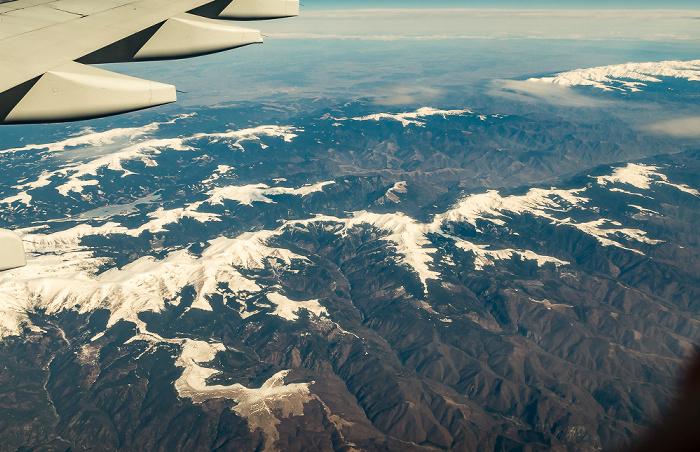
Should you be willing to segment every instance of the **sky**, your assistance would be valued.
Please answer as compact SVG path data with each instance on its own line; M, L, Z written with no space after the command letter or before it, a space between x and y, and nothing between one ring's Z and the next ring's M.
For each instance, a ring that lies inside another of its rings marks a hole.
M700 20L694 15L682 10L559 10L441 9L437 8L416 10L396 8L377 10L315 10L305 11L297 18L272 22L250 22L251 26L261 29L272 38L340 39L349 38L372 40L413 39L535 39L610 40L629 40L662 41L700 39Z
M661 2L657 0L588 0L584 1L576 0L464 0L375 0L302 0L303 7L311 9L346 9L369 8L472 8L545 9L698 9L698 0L669 0Z
M496 0L490 1L458 0L417 1L411 0L303 0L300 17L272 21L246 22L239 25L262 30L266 43L211 55L175 61L105 65L104 69L150 80L173 84L180 90L177 104L135 114L147 116L175 112L182 108L202 108L238 102L278 102L283 105L295 100L326 98L339 100L368 99L391 106L398 99L413 99L424 104L458 108L462 105L452 100L466 98L468 103L481 92L488 92L493 81L514 79L519 80L580 68L633 62L700 59L700 11L681 11L685 8L700 8L696 1L669 0L663 3L643 0L592 1L582 2L548 0L520 1ZM660 7L679 10L623 10L627 8ZM580 10L581 6L607 8L603 10ZM89 122L76 127L91 126L95 122Z

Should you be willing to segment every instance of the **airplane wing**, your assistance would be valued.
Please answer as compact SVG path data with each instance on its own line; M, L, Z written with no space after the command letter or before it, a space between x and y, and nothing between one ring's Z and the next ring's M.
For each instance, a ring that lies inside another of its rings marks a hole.
M225 20L258 20L297 16L299 11L299 0L0 0L0 124L59 122L95 118L147 108L176 101L175 86L127 76L96 68L89 64L184 58L227 50L263 41L259 31L234 25ZM27 265L21 238L11 231L0 228L0 271Z
M175 86L127 76L96 68L89 64L183 58L222 51L263 41L259 31L234 25L229 21L272 19L299 15L299 0L8 0L0 3L0 123L8 124L54 122L88 119L137 110L176 101Z

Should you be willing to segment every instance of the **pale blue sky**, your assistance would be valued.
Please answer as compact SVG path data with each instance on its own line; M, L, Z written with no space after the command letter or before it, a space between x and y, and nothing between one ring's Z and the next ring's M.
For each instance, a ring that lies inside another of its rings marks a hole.
M700 15L683 11L666 11L478 10L394 9L364 11L304 10L298 18L275 21L247 22L245 26L260 29L266 35L265 44L198 58L178 61L113 65L107 69L139 77L173 84L183 91L178 105L208 105L224 102L246 100L333 97L341 99L376 96L378 92L409 88L419 93L472 92L475 86L497 79L520 79L579 68L634 62L697 59L700 40ZM391 0L372 3L375 8L392 6Z
M314 9L344 9L367 8L481 8L538 9L543 8L560 9L700 9L699 5L697 0L668 0L661 2L657 0L587 0L583 2L579 0L498 0L436 0L432 1L420 0L302 0L303 8Z

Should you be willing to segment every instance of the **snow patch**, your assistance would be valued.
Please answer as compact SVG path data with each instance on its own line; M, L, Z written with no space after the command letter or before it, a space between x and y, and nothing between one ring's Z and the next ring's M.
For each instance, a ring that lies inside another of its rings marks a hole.
M529 190L525 195L512 195L504 198L495 190L491 190L485 193L469 195L458 202L454 208L441 215L437 215L433 222L433 228L447 222L466 222L476 227L478 218L500 225L506 224L501 218L506 217L508 212L518 214L529 212L537 216L549 218L556 221L549 212L565 212L575 207L583 205L590 200L577 195L586 189L560 190L553 188L548 190L537 188Z
M210 245L202 254L202 260L221 260L232 266L248 270L253 269L263 269L267 264L277 268L281 265L290 266L294 260L301 261L308 261L306 257L298 255L286 249L270 247L266 245L269 240L276 235L276 232L263 230L255 233L245 233L235 239L230 239L222 237L210 241Z
M67 230L46 234L34 234L27 230L16 230L26 240L25 249L29 252L34 252L58 251L77 248L83 237L94 235L124 234L136 237L147 230L153 233L165 231L164 226L176 223L185 218L190 218L203 223L211 221L220 221L218 215L210 213L199 212L190 207L167 210L159 207L156 211L148 213L150 220L139 227L131 229L114 222L107 222L99 226L95 226L87 224L81 224Z
M428 226L420 223L402 213L394 214L379 214L368 212L356 212L354 217L344 221L348 229L360 224L368 224L388 234L381 239L395 243L395 251L402 256L401 262L411 267L418 275L427 294L427 279L439 279L440 274L430 269L429 263L433 261L431 254L438 251L427 238Z
M222 205L224 200L232 200L244 205L248 205L252 206L252 202L257 202L272 203L273 201L265 196L266 190L268 186L264 184L251 184L243 186L231 186L217 187L206 193L209 197L208 202L214 205Z
M31 205L32 196L25 192L21 192L16 195L8 197L0 200L0 203L9 205L15 202L19 202L24 204L27 206Z
M626 167L615 168L612 175L596 177L597 183L602 186L609 184L621 183L633 186L640 189L649 190L652 184L658 184L671 186L679 190L696 196L700 196L700 192L684 184L673 184L669 182L667 176L659 172L660 167L648 165L629 163Z
M207 385L207 379L220 372L217 369L201 366L213 360L218 352L226 350L222 344L212 344L202 341L184 340L182 350L176 365L184 368L183 374L175 383L175 387L180 397L191 399L195 403L201 403L207 400L217 398L233 399L238 404L232 409L238 414L247 419L249 428L253 432L259 428L265 433L265 451L275 450L274 445L280 438L276 427L282 418L303 415L303 405L312 399L309 388L312 383L301 383L285 384L284 379L288 376L289 370L280 371L264 382L260 388L248 388L238 383L230 385Z
M101 147L111 145L122 140L134 140L150 132L157 130L161 125L168 124L173 124L176 120L184 119L193 115L180 115L167 122L155 122L144 126L131 128L115 128L100 132L94 132L93 129L87 128L82 131L82 135L72 137L58 142L38 144L30 144L20 148L13 148L0 151L0 154L34 150L45 150L51 153L63 151L69 148L84 146Z
M208 192L209 198L207 202L217 205L223 204L223 200L232 200L244 205L252 205L253 202L273 203L274 201L267 196L281 195L286 194L304 197L312 193L323 191L323 187L334 183L332 180L311 185L306 185L299 188L283 187L270 187L265 184L253 184L242 186L227 186L214 188Z
M305 309L317 317L328 316L328 313L325 308L320 305L317 300L299 301L294 301L277 292L272 292L265 295L271 303L276 304L276 308L273 314L290 321L294 321L298 319L298 315L297 314L300 309Z
M272 137L280 137L286 142L290 142L297 136L296 132L301 132L304 130L289 126L263 125L258 127L236 130L231 130L219 133L201 133L182 139L189 141L203 139L207 139L213 143L222 141L229 143L230 148L237 148L242 151L245 151L242 143L246 141L259 141L261 136Z
M346 218L319 215L312 219L289 222L289 226L299 226L311 223L339 223L344 226L336 232L340 234L346 234L348 230L365 223L387 234L380 239L395 243L394 249L401 257L398 262L406 265L416 272L427 294L427 279L440 279L440 273L430 268L437 251L427 234L437 234L452 240L463 249L471 251L476 255L475 268L480 269L496 260L508 259L517 254L525 259L536 260L539 266L551 261L557 265L565 265L569 263L550 256L540 255L529 250L506 249L502 250L491 250L485 245L477 245L445 233L441 230L444 223L451 221L462 221L473 222L477 218L469 215L489 213L495 216L502 213L495 207L505 205L516 210L525 211L527 206L544 204L560 206L551 200L538 204L533 200L537 197L533 195L519 209L515 209L517 203L510 201L489 206L480 199L473 205L467 200L463 210L456 209L445 214L436 216L432 223L420 223L402 213L392 214L378 214L364 211L354 212L352 217ZM573 202L583 202L584 198L573 196L577 191L554 191L548 191L555 194L557 199ZM495 218L488 218L494 223L503 224L502 220ZM546 191L534 191L541 195Z
M512 259L516 254L527 260L535 260L539 267L549 262L553 263L557 266L564 265L569 265L569 262L565 261L549 256L540 255L529 250L524 250L506 249L496 250L488 249L489 245L478 245L468 241L449 236L455 241L455 245L464 250L472 252L475 256L475 261L474 265L476 270L483 270L485 266L493 265L495 260L503 260Z
M552 303L550 300L546 299L540 300L532 299L531 297L530 301L545 306L548 310L555 309L560 309L573 308L573 306L571 305L560 303Z
M382 113L374 114L360 117L350 118L355 121L367 121L371 120L375 121L379 121L383 119L388 119L397 121L402 123L403 126L414 125L422 127L425 127L425 122L418 119L424 117L439 115L445 118L448 116L458 116L466 114L472 114L472 111L466 109L460 110L441 110L430 107L422 107L414 112L398 113L400 114Z
M381 239L395 244L394 249L401 257L398 262L409 266L418 275L427 293L427 279L439 279L440 274L430 269L429 263L434 260L431 254L437 251L425 235L429 232L429 225L419 223L415 220L401 213L393 214L379 214L363 211L352 213L353 217L345 218L323 215L318 215L313 218L305 220L297 220L286 223L283 227L307 226L311 224L326 223L336 223L344 226L334 232L345 235L349 229L365 224L372 226L387 234L381 237Z
M497 191L492 190L482 194L469 195L460 201L454 208L443 214L435 216L431 229L436 232L440 231L443 224L465 222L473 225L478 231L477 220L484 220L500 226L505 224L504 218L510 213L521 215L527 213L550 220L552 224L572 226L594 237L604 246L614 246L643 254L636 250L627 247L609 238L619 236L645 243L654 244L661 242L646 237L646 232L640 230L617 228L621 224L602 218L593 222L577 223L568 217L563 219L555 218L554 213L565 213L577 208L583 207L589 200L578 195L586 189L560 190L553 188L549 190L543 189L531 189L524 195L514 195L503 198ZM478 256L482 256L478 250L472 249Z
M218 215L204 212L199 212L191 208L178 208L170 210L166 210L161 207L155 211L148 213L148 216L153 219L134 230L127 230L129 235L137 236L147 230L154 233L165 231L164 226L169 224L173 224L178 222L184 218L190 218L202 223L213 221L220 221Z
M630 207L637 209L642 214L657 216L662 216L661 214L655 211L640 206L629 204L629 208ZM640 214L634 214L635 217Z
M408 182L404 181L397 182L386 192L385 197L392 202L399 203L400 199L397 194L403 194L407 193L407 183Z
M624 194L637 196L645 198L652 199L651 197L643 195L639 193L635 193L631 192L621 189L614 187L616 188L610 188L609 191L614 192L624 193Z
M581 223L575 223L568 219L562 220L559 224L569 224L589 235L595 237L604 246L613 246L631 251L643 255L644 253L634 249L623 246L618 242L610 239L609 237L621 236L625 238L637 241L642 243L653 244L663 243L663 241L650 239L646 236L646 232L641 230L625 228L616 228L622 224L607 219L601 218L601 219L589 222ZM603 226L613 226L612 228Z
M224 200L234 200L242 204L250 205L254 202L260 202L273 203L271 199L265 196L286 194L303 197L316 192L322 191L324 187L334 183L332 180L311 185L306 185L299 188L283 187L269 187L264 184L216 187L206 193L209 197L204 201L193 203L186 207L167 210L161 207L155 211L148 213L149 221L136 228L128 228L118 223L110 221L98 226L82 224L66 230L48 234L32 234L36 227L18 231L28 242L25 247L29 251L44 251L48 249L63 250L77 247L83 237L93 235L125 234L136 237L146 231L154 233L166 231L165 225L174 224L185 218L193 219L201 223L216 221L221 221L218 214L197 211L199 207L206 203L213 205L222 204Z
M122 167L122 162L129 161L140 161L146 166L158 166L152 156L159 154L161 150L169 148L178 151L192 150L192 148L183 144L182 139L174 138L172 139L152 139L126 147L116 152L102 156L90 161L67 166L54 172L54 174L66 176L68 181L60 185L56 189L62 196L69 196L70 192L82 193L84 186L99 185L97 180L85 179L90 176L97 176L99 169L107 169L123 173L122 178L133 173Z

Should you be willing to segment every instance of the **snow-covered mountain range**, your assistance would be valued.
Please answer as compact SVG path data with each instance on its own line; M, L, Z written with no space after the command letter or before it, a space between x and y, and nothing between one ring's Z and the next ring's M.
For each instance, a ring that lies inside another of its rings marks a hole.
M6 354L25 353L24 347L42 348L29 354L38 393L49 394L34 405L53 429L40 440L89 445L98 440L115 448L188 447L193 438L255 450L273 450L293 444L369 448L384 444L391 449L459 448L480 440L493 447L501 440L523 445L535 433L537 447L596 447L620 441L643 422L641 411L657 412L670 391L668 382L700 331L696 220L700 205L696 154L614 160L628 154L603 144L607 129L571 125L582 148L597 147L589 168L556 180L579 151L559 147L556 131L534 130L530 118L460 109L423 108L388 112L369 111L365 105L349 105L279 124L227 125L204 132L189 130L198 115L182 115L139 127L81 131L78 135L2 150L5 174L18 175L0 186L1 225L15 228L25 241L29 265L0 274L0 339ZM530 168L547 175L548 183L491 185ZM76 437L76 431L90 431L93 424L98 433ZM166 437L165 432L183 431L183 438ZM539 143L550 150L533 154ZM468 170L479 176L462 180ZM522 410L538 405L535 415Z
M671 78L682 79L693 82L700 82L700 60L682 61L671 60L658 62L629 63L578 69L559 73L549 77L531 78L527 80L533 83L548 83L567 87L576 86L589 86L606 90L617 90L623 92L636 92L641 91L650 84L660 83L666 77Z

